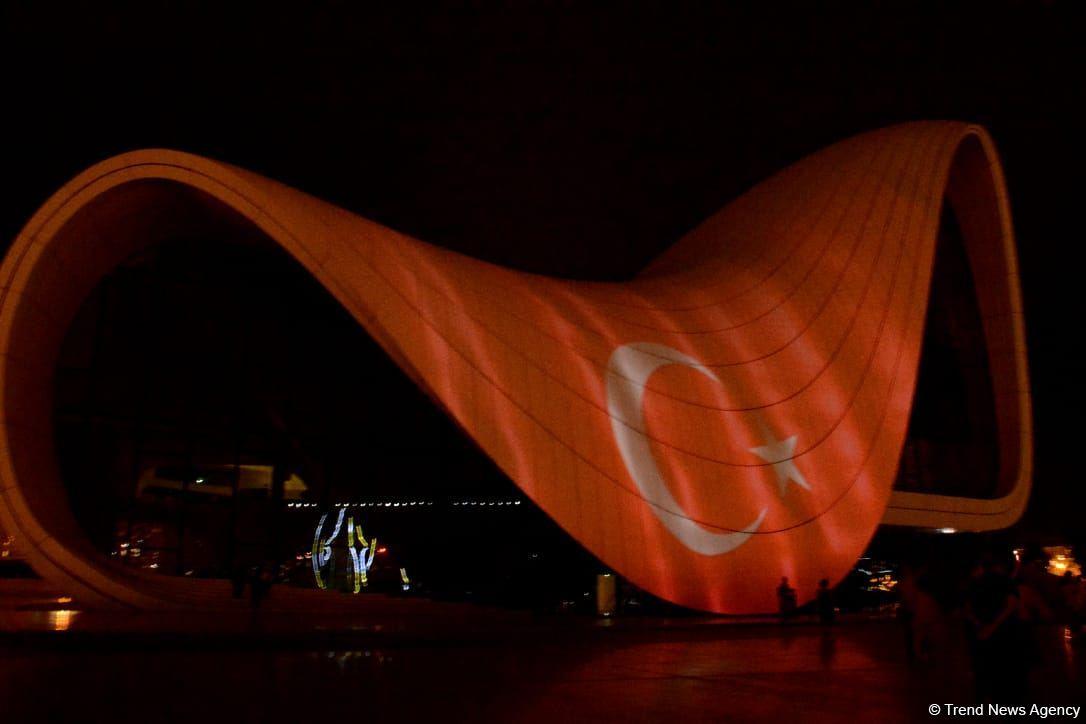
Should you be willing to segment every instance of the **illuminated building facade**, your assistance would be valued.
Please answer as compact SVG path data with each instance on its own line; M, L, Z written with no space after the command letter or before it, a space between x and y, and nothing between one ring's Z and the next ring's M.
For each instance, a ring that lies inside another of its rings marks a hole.
M13 533L35 570L90 604L148 607L214 605L224 590L120 569L88 543L61 479L53 433L54 373L71 321L101 279L128 259L194 229L263 237L285 250L337 300L407 376L453 419L527 496L594 555L632 582L666 600L704 610L741 614L775 609L774 588L782 575L806 593L823 577L836 582L852 567L880 523L957 530L991 530L1017 521L1029 495L1032 453L1029 387L1015 248L1002 172L990 139L982 129L951 121L900 125L849 139L804 159L747 192L678 241L634 279L624 283L575 282L519 273L425 244L261 177L214 161L171 151L144 151L118 156L90 168L53 195L18 236L0 269L0 525ZM974 362L984 374L966 375L961 394L991 406L991 415L977 414L979 434L968 447L991 482L983 491L931 478L946 446L908 438L916 389L925 385L921 354L942 316L928 301L941 290L936 251L952 236L961 248L956 261L971 285L944 284L945 291L971 290L953 309L975 308Z

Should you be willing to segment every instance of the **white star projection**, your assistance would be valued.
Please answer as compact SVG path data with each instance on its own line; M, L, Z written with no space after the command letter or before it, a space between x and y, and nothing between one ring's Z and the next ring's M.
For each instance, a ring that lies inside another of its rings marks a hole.
M809 491L811 488L805 477L796 465L794 457L797 440L797 436L793 435L783 440L777 440L772 433L767 431L766 436L770 439L765 445L749 448L750 451L771 464L776 475L780 494L783 497L787 491L788 483L792 482Z

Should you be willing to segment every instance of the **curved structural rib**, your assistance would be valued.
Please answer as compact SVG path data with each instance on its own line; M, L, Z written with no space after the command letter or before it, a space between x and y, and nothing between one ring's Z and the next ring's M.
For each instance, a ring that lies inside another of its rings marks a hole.
M88 546L65 501L51 436L51 379L62 337L78 306L105 274L134 252L194 224L219 223L253 225L293 255L534 501L599 558L646 590L686 606L733 613L774 610L776 583L783 574L805 593L822 577L838 580L852 566L880 522L975 529L1007 526L1020 515L1028 495L1031 456L1029 404L1021 309L1005 190L992 144L983 130L956 122L900 125L847 140L805 159L756 187L680 240L636 279L622 284L572 282L519 273L431 246L244 171L192 155L156 150L121 155L93 167L62 188L32 219L9 252L0 273L0 524L18 534L35 568L85 599L148 607L193 602L192 588L112 568ZM945 197L958 215L978 287L997 400L1002 498L987 501L892 492L914 390L938 224Z

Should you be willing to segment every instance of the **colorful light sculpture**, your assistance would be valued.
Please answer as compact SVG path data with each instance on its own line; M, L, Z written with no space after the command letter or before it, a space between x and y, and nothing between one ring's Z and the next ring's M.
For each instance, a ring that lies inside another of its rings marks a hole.
M346 532L342 546L346 553L349 565L346 572L346 581L352 592L357 594L368 585L368 574L377 551L377 538L365 539L361 527L355 527L354 515L347 515L347 508L340 507L333 531L326 538L321 535L328 517L327 513L322 514L314 533L311 561L315 582L320 589L325 590L335 574L335 557L333 549L341 531ZM346 514L346 526L343 525Z
M921 122L866 133L810 156L760 184L683 237L634 279L624 283L574 282L512 271L426 244L241 169L171 150L121 155L94 166L56 192L15 240L0 272L0 526L19 536L35 569L81 598L144 607L206 603L189 589L152 587L117 573L92 552L66 503L52 446L50 385L61 339L74 313L102 276L132 254L165 239L196 230L255 228L288 251L338 299L401 368L453 418L532 500L609 567L662 598L696 608L732 613L772 611L781 575L808 596L822 577L836 582L850 569L880 522L962 530L998 529L1018 519L1028 497L1032 453L1029 388L1014 244L1003 177L991 140L981 128L955 122ZM993 382L999 443L999 495L992 500L892 491L909 417L941 213L948 204L958 218L976 285Z

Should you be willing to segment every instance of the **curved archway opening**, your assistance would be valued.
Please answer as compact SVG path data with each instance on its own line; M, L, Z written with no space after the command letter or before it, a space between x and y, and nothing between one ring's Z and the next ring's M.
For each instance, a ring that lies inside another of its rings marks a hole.
M944 204L937 241L915 393L895 489L910 492L931 493L972 498L996 498L1003 492L999 488L999 443L992 376L977 287L960 226L951 204Z
M599 567L595 560L536 508L298 262L231 211L199 193L175 187L183 225L163 224L97 284L75 314L60 346L53 386L53 421L60 478L78 526L111 568L193 578L232 578L258 566L275 566L285 584L303 589L318 586L312 563L314 532L324 513L330 516L325 535L343 509L360 539L377 540L376 557L362 586L363 590L520 603L540 596L579 599ZM351 592L350 568L338 547L320 585Z

